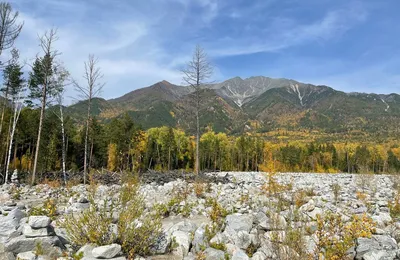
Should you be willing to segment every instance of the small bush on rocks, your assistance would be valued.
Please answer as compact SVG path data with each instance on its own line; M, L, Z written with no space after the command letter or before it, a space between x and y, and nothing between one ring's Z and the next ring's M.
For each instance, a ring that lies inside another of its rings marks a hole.
M212 222L218 224L218 225L222 225L224 221L226 216L229 214L227 210L221 206L222 205L218 203L217 199L213 198L210 199L212 200L208 202L211 204L211 210L209 214L209 216Z
M112 216L110 215L105 202L103 207L98 208L93 198L89 199L90 204L89 208L78 215L68 215L65 219L61 224L66 230L73 245L77 247L80 247L88 243L93 244L100 246L111 244L115 241L116 237L110 230L110 225L113 221Z
M341 188L339 184L337 183L335 183L331 185L331 187L334 197L335 203L337 204L339 199Z
M55 200L56 199L46 199L44 202L43 206L32 207L29 212L29 215L32 216L47 216L52 219L54 220L57 214L57 204Z
M34 252L36 256L40 256L45 254L43 253L45 253L41 242L37 242L35 246L35 250Z
M124 187L121 191L121 196L120 203L122 207L122 210L119 216L118 227L118 233L119 235L117 241L121 244L122 249L129 259L133 259L137 255L148 255L151 249L156 243L162 231L161 218L158 212L145 212L145 207L143 198L138 191L138 186L136 183L132 183L124 186Z
M121 189L119 198L108 207L107 206L106 200L102 207L98 208L92 196L89 197L90 207L79 215L76 216L72 215L67 216L62 225L66 230L71 241L76 246L82 246L89 243L95 244L100 246L111 244L115 242L120 244L124 253L131 259L138 255L148 255L153 247L156 243L161 234L161 217L159 212L147 212L145 206L143 198L138 191L138 185L133 181L125 184ZM110 227L113 222L111 212L117 209L117 205L120 210L118 220L118 230L117 235L111 231Z
M21 189L15 186L13 186L10 191L11 197L15 200L20 200L21 198Z
M355 245L356 239L361 237L370 238L375 229L375 223L365 215L361 216L354 215L349 223L345 224L339 214L329 213L323 217L319 215L317 217L317 229L316 233L317 239L316 255L320 259L340 259L344 259L348 250Z
M196 181L193 185L194 191L197 197L200 198L204 196L205 188L205 184L202 182Z
M389 202L388 206L389 208L390 214L392 218L397 220L400 219L400 194L397 194L392 202Z

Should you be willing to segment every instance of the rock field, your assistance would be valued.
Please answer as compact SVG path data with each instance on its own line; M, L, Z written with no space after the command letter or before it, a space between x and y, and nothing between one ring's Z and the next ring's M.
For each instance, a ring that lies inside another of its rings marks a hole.
M306 255L313 259L319 259L315 254L319 241L315 232L318 228L318 217L326 215L330 212L339 215L344 223L350 223L353 216L365 216L371 219L375 226L371 236L357 238L353 245L347 249L344 259L400 259L400 221L391 209L398 198L397 192L400 181L399 177L383 175L321 174L287 173L277 174L272 178L278 182L273 184L284 191L270 191L272 183L265 173L251 172L220 173L206 173L210 178L201 187L195 182L190 182L182 178L172 180L161 176L162 181L157 181L157 177L145 179L140 186L140 193L144 198L146 208L152 208L156 205L169 205L176 196L184 194L184 199L176 200L162 220L162 234L156 245L152 246L151 256L135 256L136 259L275 259L301 259ZM59 224L67 214L78 214L90 207L88 186L80 185L67 188L63 187L52 188L48 185L38 185L33 187L21 185L17 190L10 185L4 185L0 191L0 259L81 259L125 259L130 258L122 253L121 245L115 243L102 246L87 244L80 248L77 255L65 230ZM103 205L119 194L120 185L96 185L95 198L96 204ZM227 212L214 235L208 238L208 228L211 224L210 214L213 207L209 204L212 198ZM32 208L41 207L44 201L51 198L57 201L57 215L52 219L46 216L31 216ZM287 238L290 230L303 230L300 248L303 252L298 252L296 245L290 245ZM42 250L37 249L39 243Z

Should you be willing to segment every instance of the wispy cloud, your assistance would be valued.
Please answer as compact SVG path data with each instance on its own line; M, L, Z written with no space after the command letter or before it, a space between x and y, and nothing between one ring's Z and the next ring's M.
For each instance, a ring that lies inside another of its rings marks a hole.
M367 18L368 14L358 3L356 8L353 4L349 4L345 9L341 9L330 11L313 21L300 23L295 18L289 17L273 17L267 20L264 28L258 27L246 34L247 38L236 38L228 37L209 43L212 48L212 55L217 56L225 56L240 55L264 52L276 52L294 46L305 44L312 42L318 42L322 44L328 41L333 41L339 38L353 27L362 22Z
M235 0L148 0L144 1L118 0L111 1L101 0L10 0L16 9L20 10L25 26L18 44L24 58L31 60L39 51L37 35L53 27L58 27L60 39L55 46L63 53L61 57L74 78L80 79L83 72L83 64L90 52L98 57L107 82L103 95L108 98L115 97L137 88L144 87L164 79L177 84L183 83L179 70L190 57L194 47L198 42L205 47L217 69L219 79L224 79L234 73L239 74L241 67L251 65L256 59L249 59L242 63L241 56L268 55L269 62L258 62L258 67L251 71L252 75L263 74L267 76L280 75L299 76L300 79L321 81L325 78L327 82L344 85L343 81L362 83L351 78L362 78L362 70L374 74L365 66L347 72L339 69L344 66L327 66L323 64L348 64L340 61L355 57L344 56L343 42L351 39L350 35L363 25L369 21L373 0L339 0L335 1L321 0L300 1L296 0L281 1L275 0ZM302 60L315 59L320 69L314 69L319 75L306 73ZM270 63L288 55L297 66L276 62L274 68ZM382 77L390 73L377 74ZM233 68L228 74L226 68ZM319 48L320 53L312 53ZM369 87L379 85L370 83Z

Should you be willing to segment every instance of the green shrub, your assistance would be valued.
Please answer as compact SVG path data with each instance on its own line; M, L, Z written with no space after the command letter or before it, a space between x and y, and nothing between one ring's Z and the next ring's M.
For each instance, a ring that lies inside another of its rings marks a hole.
M137 255L148 255L151 249L156 243L162 232L161 217L158 212L145 212L145 207L142 196L138 192L138 185L126 185L121 192L121 196L125 198L121 203L122 205L122 210L119 217L118 226L118 235L119 233L118 241L121 245L122 249L129 259L133 259Z
M44 250L41 242L37 242L35 246L35 248L34 252L36 256L39 256L44 255Z
M71 241L74 246L79 247L89 243L94 244L101 246L110 244L114 242L116 238L114 234L110 230L110 225L113 221L112 217L107 210L106 203L104 203L104 206L100 208L96 208L96 203L95 205L93 198L89 199L90 203L90 207L79 214L74 214L68 215L65 219L61 224L65 229Z
M43 204L43 206L32 207L29 212L29 215L32 216L47 216L52 219L54 220L57 214L57 204L55 200L53 199L46 199Z
M137 255L148 255L160 236L162 231L160 209L153 212L146 212L143 197L138 193L139 187L136 182L132 181L124 185L121 189L119 198L111 204L111 209L107 208L106 201L101 209L97 207L92 196L89 197L90 207L79 215L76 216L72 215L67 216L62 225L66 230L74 246L82 246L89 243L95 244L100 246L110 244L114 242L121 244L123 252L127 255L129 259L133 259ZM115 210L115 205L118 205L120 209L118 221L118 235L115 235L110 229L113 219L110 213Z

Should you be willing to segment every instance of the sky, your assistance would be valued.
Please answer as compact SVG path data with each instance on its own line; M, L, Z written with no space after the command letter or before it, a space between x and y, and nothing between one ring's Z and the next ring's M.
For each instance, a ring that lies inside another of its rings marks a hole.
M138 88L146 87L164 79L175 84L183 84L181 70L191 57L197 43L204 48L214 68L213 81L220 82L233 77L264 76L295 79L302 82L325 85L347 92L397 93L400 89L400 18L400 1L396 0L195 0L11 0L12 7L20 12L20 19L24 21L24 28L16 44L24 60L31 63L40 50L37 36L52 28L57 28L59 38L55 46L62 54L60 58L75 80L83 83L84 63L90 53L97 57L104 76L103 80L105 84L101 96L105 98L115 98ZM70 89L66 92L72 97L76 94Z

